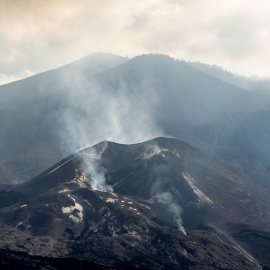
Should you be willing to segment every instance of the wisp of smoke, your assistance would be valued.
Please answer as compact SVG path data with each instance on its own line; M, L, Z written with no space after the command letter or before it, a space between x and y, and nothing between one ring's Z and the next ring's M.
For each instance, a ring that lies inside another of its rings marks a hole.
M64 99L59 116L62 127L59 135L62 146L62 151L65 156L78 150L105 140L121 143L136 143L157 137L163 135L158 128L153 112L158 104L158 101L154 90L149 83L145 82L140 86L148 91L137 91L137 89L129 89L120 77L117 89L109 84L104 85L94 78L86 79L79 76L72 78L73 83L68 76L66 79L65 74L62 74L62 80L66 90ZM97 165L98 163L85 158L83 170L89 175L90 184L93 189L103 191L110 190L111 188L106 187L106 182L104 169Z
M95 150L91 149L91 154L87 155L84 154L80 156L82 160L82 164L81 165L82 169L85 173L90 186L94 190L96 190L104 192L108 192L115 196L117 195L113 192L113 188L106 183L106 176L105 178L106 172L106 168L102 167L99 163L99 158L100 158L95 151Z
M87 161L86 173L88 177L89 175L90 181L90 185L93 190L96 190L105 192L106 190L106 180L104 176L104 172L102 167L98 167L93 165L95 164L88 162Z
M155 170L156 177L156 181L152 187L151 190L152 197L156 203L164 205L168 212L172 217L173 221L177 226L179 230L185 235L187 235L185 230L183 226L182 217L181 219L182 212L182 208L177 202L176 195L180 196L177 191L173 189L169 191L165 189L164 185L168 182L166 178L162 175L169 171L168 166L164 165L159 165ZM162 150L156 143L149 145L145 150L144 154L144 158L147 159L155 155L159 154ZM172 191L174 194L173 196Z
M160 204L166 205L167 208L169 213L172 215L173 220L176 224L180 232L181 231L184 235L188 235L187 234L183 226L183 222L181 217L182 211L182 209L180 205L175 202L175 198L174 197L170 192L166 191L163 192L158 194L153 197L156 202Z
M182 213L182 208L179 202L181 200L181 196L179 193L172 185L168 184L170 181L165 175L169 170L168 166L164 165L158 165L154 172L156 177L156 180L151 189L151 195L154 201L158 204L162 205L167 211L170 215L173 221L177 226L180 232L181 231L184 235L188 235L187 234L183 226ZM157 146L154 148L157 149Z
M155 143L151 143L151 144L147 146L147 147L144 151L144 159L147 159L161 152L161 148Z
M62 127L59 134L61 141L64 154L70 154L82 147L86 147L104 140L113 141L120 143L136 143L148 140L163 135L155 118L155 112L159 103L159 99L157 94L151 83L146 80L140 83L137 88L131 89L121 77L117 77L117 83L111 84L106 81L106 76L103 77L106 83L95 77L91 77L86 79L79 76L71 79L76 82L70 83L70 78L66 78L63 73L61 79L65 88L64 99L61 105L59 116Z

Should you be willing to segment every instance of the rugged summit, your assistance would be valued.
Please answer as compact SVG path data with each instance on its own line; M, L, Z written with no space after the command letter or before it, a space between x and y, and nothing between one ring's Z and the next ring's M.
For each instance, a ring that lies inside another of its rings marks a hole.
M175 139L162 137L138 144L126 145L105 141L71 155L28 182L17 186L13 194L17 194L15 202L8 206L3 205L0 210L1 266L13 266L22 262L29 267L47 267L56 268L74 263L106 268L181 269L259 269L263 266L270 266L268 251L270 244L270 216L269 199L264 192L217 162L210 159L197 149L186 143Z

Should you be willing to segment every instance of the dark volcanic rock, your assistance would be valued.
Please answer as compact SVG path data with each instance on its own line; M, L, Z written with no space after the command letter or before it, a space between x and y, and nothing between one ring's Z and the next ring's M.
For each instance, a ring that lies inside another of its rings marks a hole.
M0 208L7 207L14 204L19 202L23 200L23 195L20 193L13 190L1 190L0 193Z
M61 268L57 263L66 265L94 263L98 267L105 267L121 269L129 268L154 269L260 269L262 265L269 266L268 248L270 241L270 223L269 198L259 189L252 186L249 182L207 157L197 149L179 140L164 138L158 138L144 143L131 145L122 145L105 141L68 157L30 181L16 187L15 191L23 195L24 199L0 210L0 247L3 251L4 261L10 262L10 257L14 255L14 264L19 263L19 256L24 257L23 261L27 266L29 260L37 269L43 263L45 268Z

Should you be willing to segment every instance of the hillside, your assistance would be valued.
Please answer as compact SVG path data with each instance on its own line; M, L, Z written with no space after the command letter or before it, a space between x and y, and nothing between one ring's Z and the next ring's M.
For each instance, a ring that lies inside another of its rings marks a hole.
M123 269L129 267L148 269L247 269L261 269L260 266L270 266L268 253L270 229L269 225L270 218L269 199L264 192L252 185L248 181L207 157L201 151L182 141L168 138L158 138L140 144L124 145L106 141L80 151L66 158L30 181L18 186L14 192L23 195L19 202L0 209L1 224L0 231L1 243L0 248L14 253L14 257L22 256L26 262L56 264L48 258L61 258L63 263L74 260L85 264L86 262L108 267ZM8 260L10 253L6 252L3 261Z
M258 93L269 95L270 93L270 83L269 78L251 77L246 77L238 75L236 75L229 71L224 69L221 67L214 65L210 65L199 62L188 62L188 64L197 69L208 74L225 82L239 87L245 89L249 91L255 91Z
M2 167L6 177L1 182L9 182L13 174L13 181L24 181L29 179L68 154L104 139L115 140L124 143L134 143L162 135L172 136L189 142L245 177L265 188L269 188L269 167L270 155L266 146L269 142L270 97L256 92L249 92L198 70L186 62L175 60L165 55L142 55L129 60L108 55L100 60L102 67L97 74L97 61L84 61L73 64L76 71L81 64L85 71L83 76L71 71L63 79L57 70L4 86L0 87L1 100L6 100L1 106L1 124L2 128L0 134ZM111 64L104 68L106 61L113 62L115 66ZM95 70L94 75L90 70Z

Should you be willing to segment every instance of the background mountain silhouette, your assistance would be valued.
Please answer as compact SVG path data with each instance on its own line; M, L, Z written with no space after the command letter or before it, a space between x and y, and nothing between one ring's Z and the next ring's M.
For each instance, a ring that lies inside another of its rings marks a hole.
M19 182L28 180L65 156L81 148L98 142L103 139L108 139L126 143L133 143L162 135L172 136L187 141L255 183L269 190L269 165L270 155L267 146L269 142L270 97L268 91L250 91L228 83L233 81L223 79L202 65L176 60L164 55L144 55L129 59L106 54L95 54L67 66L12 83L0 87L1 133L0 131L1 179L2 183Z

